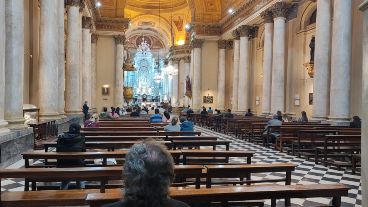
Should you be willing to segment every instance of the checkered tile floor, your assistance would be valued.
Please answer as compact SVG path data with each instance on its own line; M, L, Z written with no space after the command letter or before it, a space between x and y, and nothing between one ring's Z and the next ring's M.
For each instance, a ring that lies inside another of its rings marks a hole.
M272 149L266 148L234 138L234 137L226 135L207 129L196 126L196 130L201 131L203 135L216 136L220 137L222 139L231 141L230 150L251 150L256 152L252 159L252 163L290 162L298 165L298 166L292 175L292 184L313 184L318 183L322 184L335 183L340 183L345 184L350 187L349 196L342 198L342 207L361 207L361 190L360 175L352 175L349 170L343 171L339 171L336 169L314 164L314 162L307 161L304 159L278 152ZM312 198L310 199L292 199L291 201L293 206L314 206L329 205L332 199L322 198ZM1 191L24 191L24 181L19 179L6 179L1 181ZM276 173L268 173L266 174L260 174L252 175L252 179L256 179L269 178L276 179L283 175ZM24 161L20 160L7 168L20 168L24 166ZM232 158L229 162L245 162L245 160L241 158ZM270 200L265 201L266 207L270 206ZM277 206L284 206L281 200L277 204ZM221 149L222 145L217 148Z
M196 130L201 131L202 135L217 136L223 139L233 141L230 145L230 150L251 150L256 152L252 159L252 163L263 163L286 162L290 162L299 166L296 169L292 174L292 184L324 184L339 183L344 184L351 188L348 197L342 197L342 207L361 207L361 190L360 175L352 175L350 170L340 171L332 167L325 167L321 165L317 165L313 162L271 149L267 148L241 140L235 138L231 136L216 132L200 127L196 127ZM331 199L323 198L312 198L308 199L292 199L291 201L293 206L312 206L331 205ZM269 173L265 174L260 174L252 175L252 179L270 178L277 179L281 175L278 173ZM230 162L243 162L246 160L239 158L231 158ZM277 204L277 206L284 206L281 200ZM266 201L264 206L269 206L271 201ZM219 145L218 149L225 148Z

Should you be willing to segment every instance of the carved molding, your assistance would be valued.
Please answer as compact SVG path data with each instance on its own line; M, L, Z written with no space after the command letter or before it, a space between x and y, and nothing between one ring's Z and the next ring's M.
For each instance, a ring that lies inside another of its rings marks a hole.
M220 36L222 33L222 29L221 25L214 23L208 24L198 23L194 23L196 24L192 24L191 31L191 33L195 33L196 35L209 36Z
M249 36L248 37L251 35L252 31L253 28L251 26L245 25L241 25L238 29L240 36L241 37Z
M260 15L264 21L264 23L273 23L273 15L271 10L267 10L263 11Z
M238 29L236 29L232 31L232 36L233 36L235 40L239 40L240 38L240 33Z
M218 43L218 48L221 49L226 49L227 45L227 40L219 40Z
M82 28L85 29L91 29L92 24L92 20L91 17L87 17L83 16L82 19Z
M274 18L280 17L284 17L286 18L288 11L289 8L287 3L285 2L277 2L271 7L272 13Z
M233 41L231 40L227 40L226 49L233 49Z
M118 36L114 36L115 42L116 44L120 44L124 45L125 43L126 38L125 35L116 35Z
M65 4L69 6L82 7L82 5L84 9L84 5L83 0L66 0L65 3Z
M130 20L126 18L99 18L96 23L95 21L96 29L96 30L105 31L109 31L124 32L129 28L129 24Z
M204 40L200 39L194 39L196 38L192 39L191 44L193 48L201 48L203 44Z
M173 64L179 64L181 59L182 58L172 58L171 60Z
M91 43L96 44L98 40L98 35L96 34L92 34L91 37Z
M183 57L185 63L190 63L191 61L191 56L188 55L188 56Z

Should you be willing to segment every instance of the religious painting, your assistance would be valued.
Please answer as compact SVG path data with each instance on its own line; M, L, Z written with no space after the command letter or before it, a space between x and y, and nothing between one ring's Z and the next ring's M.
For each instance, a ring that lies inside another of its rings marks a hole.
M108 96L110 93L110 88L105 86L103 87L102 88L102 95L104 96Z
M309 105L313 105L313 93L309 93Z
M213 96L203 96L203 103L206 104L213 104Z
M186 79L186 89L185 96L186 96L191 99L192 97L192 92L191 81L189 76L187 76Z
M184 21L182 17L180 16L175 16L173 19L173 21L177 28L179 32L182 31L183 31L183 26L184 22L183 24Z

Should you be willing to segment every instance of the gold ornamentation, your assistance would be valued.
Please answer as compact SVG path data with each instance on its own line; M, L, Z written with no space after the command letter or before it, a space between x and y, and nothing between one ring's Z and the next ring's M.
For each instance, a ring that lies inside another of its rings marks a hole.
M310 77L310 78L314 78L314 63L310 63L312 62L308 63L305 63L304 66L306 68L307 72Z
M123 96L124 94L124 99L129 100L133 99L134 92L133 91L133 87L124 87Z

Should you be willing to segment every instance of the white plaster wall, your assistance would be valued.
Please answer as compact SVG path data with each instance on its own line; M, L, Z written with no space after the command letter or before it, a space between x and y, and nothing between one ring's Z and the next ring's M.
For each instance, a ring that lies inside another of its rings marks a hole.
M208 108L208 107L212 107L212 109L218 108L217 107L217 96L218 66L218 61L219 57L218 50L218 45L217 41L215 41L205 40L202 46L202 56L201 87L202 93L201 101L202 105ZM213 100L214 100L213 104L204 104L203 101L203 96L207 96L208 95L213 96Z

